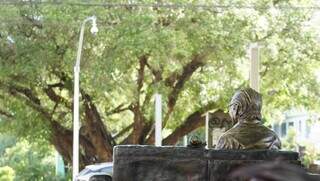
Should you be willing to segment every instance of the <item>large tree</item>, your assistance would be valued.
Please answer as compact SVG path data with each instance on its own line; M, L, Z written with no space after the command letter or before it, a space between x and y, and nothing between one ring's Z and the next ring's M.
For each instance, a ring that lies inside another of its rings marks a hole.
M216 121L216 126L227 127L232 124L224 110L226 110L230 96L237 89L248 85L248 61L247 50L250 43L257 42L261 47L261 91L264 97L264 114L269 117L276 115L277 111L293 106L303 105L315 109L319 101L316 71L318 67L319 49L312 28L306 25L312 13L309 9L294 9L280 7L311 5L309 2L267 1L244 1L240 0L232 2L222 0L218 2L227 6L220 8L201 8L183 7L171 9L160 7L130 7L88 6L69 1L56 5L48 3L39 4L27 3L12 5L1 5L0 10L1 17L0 30L0 100L1 130L11 132L20 137L26 137L31 140L46 139L70 162L72 157L72 123L73 69L79 33L79 27L83 19L94 14L98 19L99 33L95 36L91 36L88 28L85 33L85 41L81 65L81 133L80 137L82 165L92 163L112 160L112 148L118 144L152 144L154 140L153 114L154 110L153 94L158 93L163 95L164 144L174 144L184 135L203 125L204 113L211 110L211 118ZM193 1L181 0L174 3L198 3Z

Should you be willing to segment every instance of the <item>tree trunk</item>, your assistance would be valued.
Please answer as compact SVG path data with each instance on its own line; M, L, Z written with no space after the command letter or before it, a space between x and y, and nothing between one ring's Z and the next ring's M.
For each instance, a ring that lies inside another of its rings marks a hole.
M112 137L108 131L107 130L95 106L92 102L91 98L87 94L83 94L84 100L85 116L84 129L83 133L90 141L94 147L96 151L96 159L102 162L112 161L113 147L115 143Z
M173 133L163 140L163 144L168 145L172 145L177 143L179 139L187 134L192 131L202 126L204 126L205 122L205 116L202 111L197 111L192 114L186 118L186 119L182 125L175 129ZM222 110L218 110L213 113L210 114L210 123L211 121L213 127L220 128L226 127L227 128L231 127L233 124L228 114L223 112Z
M53 121L52 123L51 121L52 134L51 141L57 150L67 162L72 163L73 138L73 132L63 127L57 122ZM98 162L100 162L100 161L96 159L96 151L94 147L89 140L85 137L81 135L80 136L80 150L79 156L80 168L84 168L86 165Z

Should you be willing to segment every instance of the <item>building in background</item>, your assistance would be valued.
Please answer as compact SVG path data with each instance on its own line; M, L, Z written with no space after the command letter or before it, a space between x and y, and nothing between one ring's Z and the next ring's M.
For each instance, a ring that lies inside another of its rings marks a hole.
M319 151L320 149L320 130L319 115L317 114L308 112L304 110L297 110L293 109L284 113L284 120L278 123L273 123L272 128L278 135L281 139L284 139L288 134L290 129L294 130L294 131L296 135L296 139L297 143L302 145L305 143L310 143L314 145Z

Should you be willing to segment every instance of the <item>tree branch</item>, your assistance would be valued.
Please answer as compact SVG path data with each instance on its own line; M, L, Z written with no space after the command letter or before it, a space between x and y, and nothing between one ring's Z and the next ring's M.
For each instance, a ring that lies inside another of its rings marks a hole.
M131 124L123 129L114 136L113 135L113 139L116 139L120 137L133 128L133 123L131 123Z
M138 78L137 81L137 105L139 106L141 90L143 86L144 77L145 71L144 73L145 69L145 68L147 61L148 58L147 55L144 55L140 57L139 60Z
M163 140L163 144L168 145L172 145L177 143L179 139L180 138L192 131L204 125L205 123L205 116L203 110L200 110L193 113L186 118L185 121L166 138ZM225 127L228 128L232 126L233 124L228 114L219 109L214 112L215 113L210 113L210 119L211 125L212 127L221 128Z
M153 75L154 76L154 80L153 83L154 83L158 82L162 80L162 74L161 70L157 70L151 66L147 61L146 64L146 65Z
M67 73L63 72L62 72L58 70L54 67L52 71L52 74L56 76L56 77L60 79L60 80L63 85L62 87L66 89L71 92L73 91L73 81Z
M0 110L0 115L2 115L8 118L12 118L15 116L13 114L5 110L1 109Z
M141 108L142 106L142 110L145 110L145 108L147 105L147 103L149 103L151 99L154 92L152 92L150 91L146 93L145 98L143 102Z
M5 85L2 83L1 82L1 86L5 86L8 90L9 94L17 98L25 101L27 105L28 105L38 112L42 114L43 117L50 121L52 120L52 117L49 112L45 108L41 106L40 100L36 95L31 89L16 85L11 84L9 85Z
M65 85L61 82L57 82L59 83L49 84L46 86L49 88L56 88L57 87L61 88Z
M33 93L31 89L22 87L23 86L13 85L12 84L8 86L9 90L12 95L16 93L19 93L23 95L27 98L33 103L39 105L40 105L40 99Z
M109 148L107 148L112 150L112 148L115 144L116 145L115 141L107 130L103 122L99 112L98 112L97 108L93 102L91 97L82 90L80 91L84 100L86 118L88 122L87 124L93 124L92 126L99 128L99 131L100 129L102 135L101 135L105 140L109 142L107 143ZM97 130L93 130L91 131L97 132Z
M56 121L52 121L50 125L51 125L52 133L51 141L60 154L70 163L72 162L72 153L73 135L72 130L70 130L64 127ZM91 164L97 160L96 156L97 154L94 146L88 139L88 138L80 134L79 137L79 142L81 147L80 147L83 151L80 152L80 162L82 168L86 165Z
M49 98L51 100L56 103L63 103L63 104L67 109L72 110L72 103L71 103L67 100L61 96L56 93L53 89L53 87L55 87L59 85L59 87L64 85L61 83L57 83L59 84L49 85L45 88L43 88L43 90Z
M139 65L138 74L137 85L138 83L137 90L137 98L135 104L134 102L130 108L130 110L133 112L134 116L133 130L129 136L125 139L125 142L129 142L133 144L140 144L144 141L145 137L146 122L146 119L141 108L140 102L141 90L143 86L144 77L145 73L145 68L147 63L148 57L148 55L144 55L139 58Z
M20 14L22 17L23 18L31 23L31 24L39 29L42 29L43 27L42 23L40 22L42 21L37 20L33 17L28 16L28 15L21 12L20 13Z
M168 110L164 117L163 127L164 125L164 128L173 110L178 99L178 97L183 88L184 85L187 80L189 80L192 75L198 68L203 66L205 65L204 61L203 61L206 55L205 54L199 55L201 54L193 56L193 57L191 61L183 67L183 70L181 75L177 76L176 80L174 84L171 92L169 93L167 106ZM176 77L174 73L173 75Z
M163 122L163 127L165 127L167 122L173 111L177 101L179 95L183 89L185 82L188 81L195 71L199 68L205 65L205 64L204 60L207 55L207 53L203 53L203 54L194 55L191 61L183 67L182 73L179 76L176 72L172 73L169 77L167 77L165 81L169 81L165 83L166 85L172 87L171 91L168 95L167 111L164 117ZM153 143L154 141L154 128L152 128L152 130L148 139L147 138L147 143Z
M70 162L72 157L72 131L62 126L58 121L54 120L52 116L47 109L42 106L40 100L34 92L30 88L26 88L21 86L10 84L5 84L0 81L0 87L6 89L9 93L9 94L18 99L23 101L30 107L41 114L44 119L48 121L50 126L52 130L52 134L50 139L60 153ZM80 143L83 149L84 149L84 153L80 153L80 159L82 163L87 163L87 164L91 163L97 154L92 143L88 139L82 135L80 135Z
M129 106L124 107L124 103L121 104L112 110L106 112L106 115L109 116L113 114L115 114L125 111L130 110L130 109L132 105L133 104L127 105Z

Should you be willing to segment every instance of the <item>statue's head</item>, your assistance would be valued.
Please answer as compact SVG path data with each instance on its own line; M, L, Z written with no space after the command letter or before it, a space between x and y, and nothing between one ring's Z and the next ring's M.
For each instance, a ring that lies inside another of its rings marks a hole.
M229 113L231 117L234 121L248 121L261 120L261 116L262 98L260 94L253 89L249 88L245 89L243 89L236 92L233 96L230 103L229 108Z

